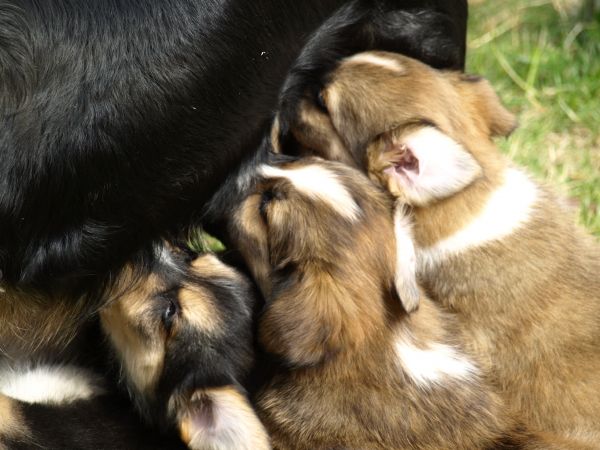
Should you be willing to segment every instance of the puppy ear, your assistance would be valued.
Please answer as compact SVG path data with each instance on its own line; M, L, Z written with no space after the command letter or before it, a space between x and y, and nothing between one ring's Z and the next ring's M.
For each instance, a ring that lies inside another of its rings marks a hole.
M317 364L335 355L342 347L342 337L348 330L343 329L344 318L338 306L342 292L327 273L309 273L302 274L302 280L289 278L285 282L281 292L274 288L275 295L268 305L260 321L259 338L266 350L282 357L290 364L296 366L307 366Z
M416 276L416 258L410 223L407 215L402 205L396 205L394 216L394 228L396 243L396 264L394 285L398 296L406 312L411 313L418 309L421 295Z
M195 450L217 449L266 450L271 448L266 430L250 405L245 395L233 386L218 387L196 390L180 409L177 420L181 437L190 449Z
M508 136L515 130L518 124L515 116L504 107L495 91L489 82L483 78L471 75L461 75L460 81L463 92L466 91L467 95L462 98L470 98L476 112L477 117L483 119L486 126L489 136Z
M383 136L383 144L380 148L381 154L377 156L378 164L384 172L387 186L391 193L412 206L423 206L435 200L440 200L450 196L462 190L482 174L482 168L470 153L461 145L448 136L437 129L429 126L425 126L397 137L393 131Z

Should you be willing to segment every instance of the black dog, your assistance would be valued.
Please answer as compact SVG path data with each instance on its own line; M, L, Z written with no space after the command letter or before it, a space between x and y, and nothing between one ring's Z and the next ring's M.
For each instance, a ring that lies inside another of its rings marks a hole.
M282 94L292 106L303 86L305 73L323 70L335 59L355 51L376 48L405 52L437 67L461 67L464 61L466 0L397 1L391 0L254 0L216 1L206 0L0 0L0 271L2 287L72 293L83 286L87 289L113 269L118 269L135 251L166 233L183 228L197 218L204 203L245 156L254 154L275 107L284 78L313 31L317 29L301 62L301 67ZM329 43L331 27L346 30Z

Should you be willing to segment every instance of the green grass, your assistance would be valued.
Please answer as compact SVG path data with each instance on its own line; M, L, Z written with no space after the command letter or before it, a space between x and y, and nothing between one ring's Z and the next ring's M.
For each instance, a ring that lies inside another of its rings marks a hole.
M577 1L503 0L482 0L471 2L467 58L467 71L485 76L490 80L509 109L519 115L520 127L509 139L498 141L501 148L517 163L526 166L541 179L559 187L578 206L581 223L596 235L600 234L600 14L582 14ZM575 6L570 13L559 6Z
M200 228L196 228L191 234L188 239L187 243L189 247L198 252L219 252L225 250L224 246L219 240L205 232Z

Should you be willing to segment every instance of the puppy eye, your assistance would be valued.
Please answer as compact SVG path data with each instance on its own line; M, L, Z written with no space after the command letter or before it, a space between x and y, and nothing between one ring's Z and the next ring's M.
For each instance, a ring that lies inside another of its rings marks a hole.
M323 90L319 90L316 95L316 104L319 109L324 113L328 113L328 109L325 100L323 93Z
M179 311L179 306L176 301L172 300L168 300L166 304L166 308L163 312L162 317L163 324L166 330L169 331L171 330L173 323Z

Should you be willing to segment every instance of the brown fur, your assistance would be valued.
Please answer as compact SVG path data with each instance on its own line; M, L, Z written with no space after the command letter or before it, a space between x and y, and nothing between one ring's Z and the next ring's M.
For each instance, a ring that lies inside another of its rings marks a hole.
M303 165L320 165L332 172L361 208L358 220L344 218L328 204L305 194L288 178L266 177L234 213L230 228L266 296L267 306L259 324L260 341L265 348L283 358L289 368L282 368L257 396L259 413L277 449L329 449L333 448L398 449L569 448L558 444L550 437L547 441L519 430L508 409L479 371L461 379L443 373L437 382L420 386L409 374L396 353L397 339L406 339L419 349L427 349L435 343L450 346L469 359L456 320L424 297L418 312L410 315L404 313L393 292L396 259L391 199L356 171L339 164L317 160L306 160L279 166L284 170L293 170Z
M463 252L430 267L425 264L421 273L424 287L434 300L456 312L472 350L486 361L504 397L535 427L596 444L600 441L600 246L575 224L571 213L550 189L538 185L538 197L529 221L507 237ZM377 65L349 60L340 65L323 91L328 115L306 101L293 130L306 152L353 163L368 169L371 175L403 200L403 194L382 171L390 163L385 153L392 141L400 141L413 127L431 123L464 147L481 166L481 176L456 195L423 205L413 205L414 235L418 247L425 249L466 226L478 214L489 197L502 182L509 163L495 147L491 136L508 134L514 127L514 119L503 107L487 82L455 73L436 71L405 56L377 53L381 57L398 62L402 69L395 72ZM339 141L345 148L340 152Z
M15 360L25 360L40 355L61 352L70 346L85 322L89 319L91 312L88 302L83 299L78 301L71 299L59 299L28 292L9 290L1 290L0 295L0 315L3 325L0 329L0 359Z
M9 449L3 442L5 439L27 441L30 433L27 426L23 421L19 408L18 402L15 401L1 394L0 395L0 450Z

